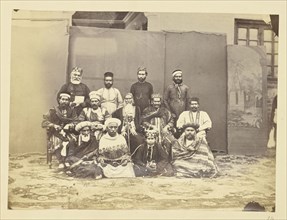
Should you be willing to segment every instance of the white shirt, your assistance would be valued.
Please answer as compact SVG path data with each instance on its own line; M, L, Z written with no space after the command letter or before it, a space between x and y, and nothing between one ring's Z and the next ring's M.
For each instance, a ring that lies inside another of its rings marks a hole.
M121 108L123 105L123 99L118 89L111 87L110 89L104 88L97 90L97 92L101 97L101 106L106 108L109 113L110 114L111 114L119 108Z
M208 114L204 111L199 111L195 112L189 111L185 111L180 114L176 124L177 128L182 128L184 124L191 123L195 123L199 125L198 131L199 129L198 135L200 135L200 133L204 133L205 135L205 129L210 129L212 126L212 122Z

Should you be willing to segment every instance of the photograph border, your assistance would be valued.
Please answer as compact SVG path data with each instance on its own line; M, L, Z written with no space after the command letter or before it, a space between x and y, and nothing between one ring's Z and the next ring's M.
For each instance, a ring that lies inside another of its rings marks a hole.
M1 1L1 219L285 219L286 217L286 142L286 36L286 1L213 1L109 1L17 1ZM75 11L79 10L86 11L133 11L156 12L177 12L200 13L220 13L253 14L279 14L279 34L280 38L279 42L278 95L278 139L276 153L276 211L273 213L256 213L232 212L221 210L215 211L203 210L165 210L161 211L143 210L131 210L123 211L111 210L107 211L93 210L8 210L8 172L9 150L9 122L10 100L10 70L11 52L10 48L11 42L11 18L13 9L52 11Z

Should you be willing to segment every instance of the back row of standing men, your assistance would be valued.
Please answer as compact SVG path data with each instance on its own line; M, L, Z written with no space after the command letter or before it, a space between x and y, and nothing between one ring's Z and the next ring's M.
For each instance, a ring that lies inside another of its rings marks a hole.
M184 111L188 109L188 101L190 97L190 90L188 86L183 83L182 74L182 70L175 70L172 74L174 83L168 86L165 91L164 98L164 102L165 106L177 117ZM66 92L70 93L71 97L71 101L75 103L76 105L80 104L80 106L76 108L79 114L82 108L88 106L88 103L90 90L87 85L81 83L83 71L81 68L74 67L72 71L70 77L70 82L62 86L58 94L58 98L60 93ZM151 97L153 93L153 85L145 80L148 74L147 70L144 68L139 68L137 72L138 82L131 85L130 91L134 98L135 105L139 107L141 112L150 105ZM104 87L96 91L102 98L101 102L101 106L106 108L111 115L116 109L122 108L123 104L123 99L121 94L118 89L113 87L113 73L107 71L104 75Z
M76 67L72 69L70 76L70 82L62 86L57 95L59 106L53 108L45 115L42 125L44 128L48 128L48 137L53 146L49 151L54 152L60 163L59 168L68 168L71 164L66 162L66 157L74 151L68 142L77 141L78 149L81 143L80 137L85 139L85 135L81 135L81 129L88 127L96 141L99 143L103 135L110 135L110 125L116 124L118 132L125 137L129 152L134 160L139 159L143 156L138 153L144 153L140 149L140 145L147 144L148 137L153 137L162 149L162 158L166 158L166 163L171 163L177 147L180 151L179 141L175 138L179 138L185 129L192 127L200 138L207 144L205 139L206 131L210 129L212 125L211 121L207 113L203 111L199 111L199 99L195 97L190 97L189 87L183 84L182 75L182 70L176 70L172 72L173 83L165 89L164 98L159 94L153 94L153 86L145 80L148 74L145 68L139 68L137 73L138 81L131 86L130 93L126 94L123 99L119 90L113 87L113 73L107 71L104 75L104 83L105 87L91 92L89 88L81 82L83 71L81 68ZM82 154L76 162L76 165L82 163ZM164 170L168 171L170 166L166 165L161 165ZM103 149L95 149L94 151L99 157L99 151L103 151ZM209 149L209 155L212 161L212 154ZM111 118L116 118L120 121L111 120ZM132 161L139 164L143 161ZM109 146L101 146L106 149ZM144 152L145 155L150 152Z

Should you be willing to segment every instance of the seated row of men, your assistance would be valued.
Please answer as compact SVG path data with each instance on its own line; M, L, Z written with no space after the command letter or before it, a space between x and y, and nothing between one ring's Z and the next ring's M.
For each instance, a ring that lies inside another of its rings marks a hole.
M66 92L60 93L58 97L59 105L50 110L44 117L42 126L48 129L48 135L51 145L50 149L56 156L59 161L59 168L65 168L68 174L78 177L92 177L96 178L107 177L129 177L154 175L194 177L213 176L218 171L212 154L205 138L206 130L211 128L211 121L206 112L198 110L199 102L198 98L190 98L190 110L182 112L176 122L176 117L166 108L162 104L162 97L158 94L152 94L150 105L141 112L138 106L134 105L133 95L129 92L124 98L123 106L111 114L102 105L102 98L98 91L91 91L89 95L89 103L77 115L77 110L71 103L71 95ZM174 136L175 132L180 134L178 141Z

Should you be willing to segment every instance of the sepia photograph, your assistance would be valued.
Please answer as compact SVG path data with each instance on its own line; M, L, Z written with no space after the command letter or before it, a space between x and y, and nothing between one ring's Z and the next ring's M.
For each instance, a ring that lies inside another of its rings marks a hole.
M269 219L286 219L286 22L286 1L223 2L171 1L119 1L61 2L57 6L51 1L14 2L4 1L1 5L1 90L1 219Z

